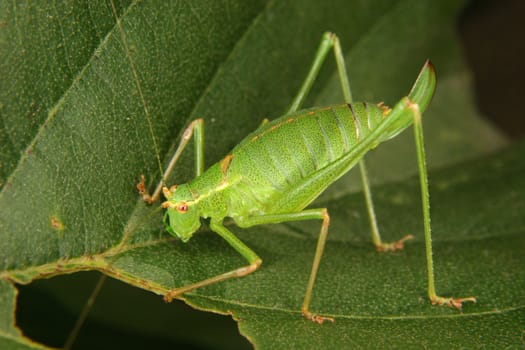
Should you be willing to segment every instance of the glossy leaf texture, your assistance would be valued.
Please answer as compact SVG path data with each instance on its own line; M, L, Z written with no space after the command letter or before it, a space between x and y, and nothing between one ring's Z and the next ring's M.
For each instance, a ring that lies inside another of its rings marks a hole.
M339 34L347 58L354 99L392 103L407 93L425 59L431 58L438 72L438 90L424 119L430 168L459 163L500 148L506 141L477 116L471 100L469 76L461 60L453 26L462 4L456 1L372 1L368 2L270 1L245 2L200 0L191 2L123 1L112 3L63 2L50 5L0 3L0 255L2 286L1 342L14 348L40 347L20 335L14 324L15 282L26 284L33 280L86 270L98 270L130 284L156 293L237 267L244 263L220 238L205 229L186 245L172 239L163 230L160 211L141 202L134 187L143 173L152 189L160 174L157 158L164 164L188 121L202 116L206 123L206 163L211 166L264 119L279 116L293 97L307 71L322 33L328 29ZM502 155L431 172L432 219L435 235L438 290L442 294L477 295L480 303L466 306L463 313L429 306L425 299L425 273L413 145L410 132L371 153L370 173L381 185L376 192L381 229L390 240L412 232L418 238L399 254L379 255L370 248L367 222L357 181L351 176L338 183L314 205L328 207L332 218L330 235L311 309L335 316L337 323L320 326L303 321L299 312L316 240L317 225L296 223L233 230L265 260L262 269L249 277L212 286L186 295L186 301L195 307L220 313L232 313L245 337L260 348L285 348L380 345L437 346L452 343L470 347L491 344L516 345L523 323L523 217L523 147L515 147ZM323 70L305 106L341 102L332 61ZM173 179L174 183L192 178L192 149L183 158Z

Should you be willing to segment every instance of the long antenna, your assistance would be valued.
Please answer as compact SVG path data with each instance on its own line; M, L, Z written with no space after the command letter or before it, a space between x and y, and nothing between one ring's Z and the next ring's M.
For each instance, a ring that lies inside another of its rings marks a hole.
M112 10L121 39L134 79L137 90L144 110L144 114L147 122L150 135L156 155L157 162L160 172L162 178L163 176L163 172L159 149L150 115L148 106L145 98L142 89L136 68L127 42L125 33L123 29L115 7L114 0L110 0ZM65 342L63 348L65 350L70 350L74 343L92 307L102 288L107 277L106 275L102 274L81 312L73 328ZM121 244L125 241L125 237Z
M162 179L163 175L162 163L160 159L160 153L151 118L149 111L148 105L144 96L139 78L127 41L125 32L122 27L121 21L118 16L114 2L114 0L110 0L112 11L116 20L116 25L120 34L125 53L129 63L134 79L135 83L144 112L145 117L147 122L150 135L154 148L156 154L156 158L160 173Z

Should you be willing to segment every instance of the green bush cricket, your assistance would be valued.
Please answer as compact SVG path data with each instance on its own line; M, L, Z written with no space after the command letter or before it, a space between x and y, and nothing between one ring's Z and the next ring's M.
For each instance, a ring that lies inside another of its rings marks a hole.
M224 218L231 218L238 227L245 228L256 225L307 220L322 220L321 228L302 307L303 317L319 323L332 318L312 313L309 308L316 277L328 232L330 218L326 208L304 209L333 182L359 163L374 245L378 251L390 251L402 249L405 240L413 237L407 236L395 242L385 243L380 238L363 156L379 144L394 137L413 124L421 190L428 277L428 296L432 304L447 305L460 309L464 301L476 302L474 297L452 298L438 296L435 292L432 252L428 186L421 117L433 97L436 85L436 74L431 61L425 63L408 95L391 108L380 104L353 102L343 55L338 39L333 33L325 33L322 39L307 77L286 113L281 117L270 122L265 121L218 162L204 172L204 124L202 119L195 120L188 126L157 187L151 196L146 191L143 179L137 186L146 203L156 202L162 192L166 199L161 206L166 209L165 220L167 232L187 243L201 225L201 218L210 219L210 229L218 234L248 261L248 265L198 282L170 290L165 296L166 301L195 289L232 278L248 275L259 268L263 260L223 225ZM328 53L333 48L345 104L303 110L299 111ZM164 185L192 136L195 143L195 178L188 183L168 188Z

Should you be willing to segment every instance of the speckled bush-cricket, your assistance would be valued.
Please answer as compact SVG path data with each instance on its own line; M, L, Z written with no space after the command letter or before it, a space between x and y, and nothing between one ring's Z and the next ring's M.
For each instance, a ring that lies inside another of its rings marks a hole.
M283 116L270 122L265 121L220 161L204 172L204 124L202 119L194 120L185 130L179 145L153 194L149 195L145 189L144 178L137 186L145 201L152 203L159 199L161 192L166 199L161 205L166 209L165 220L167 232L186 243L201 226L201 218L209 218L211 230L218 234L248 261L248 265L213 277L171 290L165 296L166 301L191 290L236 277L248 275L259 268L263 260L222 224L225 218L231 218L241 229L256 225L308 220L322 220L321 228L301 312L306 318L319 323L332 318L315 314L309 308L312 293L327 237L330 218L326 208L304 209L333 182L359 163L371 229L373 243L378 251L389 251L402 249L407 236L393 243L384 243L380 237L363 157L369 150L394 137L410 126L414 126L421 192L428 276L428 296L432 304L446 305L458 308L466 301L475 302L475 298L452 298L438 296L435 291L432 252L428 185L421 118L432 98L436 87L436 74L431 61L425 63L408 95L391 108L379 103L353 102L343 55L338 39L333 33L325 33L308 74L289 108ZM299 110L302 105L330 49L334 52L345 104ZM165 182L174 169L180 156L193 136L195 144L195 178L186 184L166 187Z

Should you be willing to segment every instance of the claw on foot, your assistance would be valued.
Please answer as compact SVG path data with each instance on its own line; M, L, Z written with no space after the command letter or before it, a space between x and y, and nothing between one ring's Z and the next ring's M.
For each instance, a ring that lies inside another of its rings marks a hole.
M459 310L461 310L463 301L464 302L471 302L476 303L476 298L474 297L458 298L449 298L436 296L430 300L433 305L448 306L453 307Z
M305 311L303 309L303 315L305 318L318 324L322 324L325 321L335 322L335 320L334 319L330 317L322 316L310 313L311 312Z
M146 203L150 204L153 202L152 198L148 192L147 191L145 184L145 176L143 175L141 175L141 180L136 186L137 189L139 193L142 198Z
M141 177L141 181L136 185L137 190L138 190L140 195L142 195L146 193L145 182L145 177L142 173Z
M404 242L408 240L412 239L415 237L412 235L406 235L406 236L399 240L391 243L381 243L375 246L377 251L380 252L388 252L402 250L404 247Z

